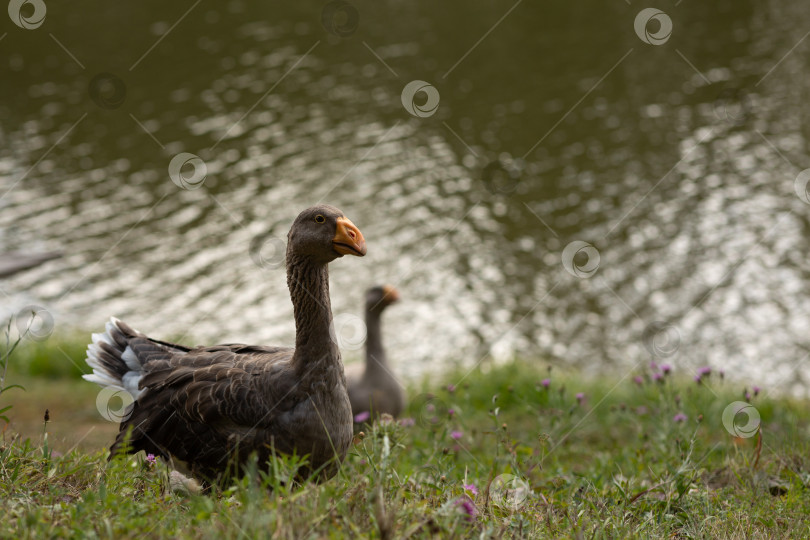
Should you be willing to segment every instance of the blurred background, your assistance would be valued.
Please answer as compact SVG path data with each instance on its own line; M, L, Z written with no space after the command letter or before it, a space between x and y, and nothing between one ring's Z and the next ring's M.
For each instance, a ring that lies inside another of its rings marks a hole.
M63 257L0 281L0 315L5 319L34 303L53 316L54 333L98 331L112 314L150 335L199 345L222 341L293 344L294 325L279 248L296 213L320 200L340 207L365 234L369 249L367 258L335 261L331 268L333 312L361 316L363 289L377 283L395 284L404 300L385 315L388 356L403 376L411 378L458 363L471 366L518 356L598 373L657 360L688 373L701 365L785 391L804 392L810 348L807 257L810 210L799 173L808 167L810 14L803 3L784 0L694 2L371 1L274 3L211 0L45 3L47 14L39 20L35 1L20 5L30 30L0 16L0 253L62 251ZM204 162L203 183L184 190L169 177L170 162L181 152L200 157L179 173L193 179ZM413 80L422 91L402 96Z

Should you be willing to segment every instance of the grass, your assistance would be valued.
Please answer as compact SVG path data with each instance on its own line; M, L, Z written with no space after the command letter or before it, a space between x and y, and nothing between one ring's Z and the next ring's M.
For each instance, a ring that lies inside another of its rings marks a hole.
M425 383L410 391L409 421L366 424L337 476L322 484L292 481L301 459L279 457L270 461L272 474L262 473L255 464L247 467L245 476L216 492L200 495L171 491L165 464L151 464L141 455L107 461L106 448L117 429L95 411L96 386L73 379L47 379L10 371L27 389L2 393L0 407L12 403L0 453L0 537L31 537L336 538L536 538L541 537L588 538L616 537L761 538L810 536L810 414L807 402L761 394L750 399L761 417L761 430L748 437L733 437L721 422L728 403L743 400L743 388L709 374L699 384L677 371L656 383L649 368L624 379L591 379L522 361L469 374L451 373L442 384ZM44 408L50 408L50 422L44 423Z

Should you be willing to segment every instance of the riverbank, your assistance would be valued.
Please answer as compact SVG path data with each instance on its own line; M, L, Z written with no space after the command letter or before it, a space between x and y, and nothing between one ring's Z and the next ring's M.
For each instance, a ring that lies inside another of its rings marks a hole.
M16 537L85 536L128 538L139 536L296 538L311 537L492 537L663 536L716 537L798 537L810 535L809 403L770 396L767 389L743 388L726 382L716 373L705 373L698 382L668 366L648 367L622 377L595 380L524 361L481 372L453 373L441 382L413 387L406 419L365 427L337 477L323 484L278 484L295 470L295 462L283 458L275 463L279 474L267 477L254 474L219 493L207 495L167 493L164 467L138 456L107 463L105 450L117 428L96 411L97 388L78 379L21 377L27 391L11 390L1 397L0 408L12 403L0 461L0 498L4 499L0 535ZM732 404L751 407L734 418ZM16 431L29 438L28 444L15 436ZM50 408L48 424L44 422L44 408Z

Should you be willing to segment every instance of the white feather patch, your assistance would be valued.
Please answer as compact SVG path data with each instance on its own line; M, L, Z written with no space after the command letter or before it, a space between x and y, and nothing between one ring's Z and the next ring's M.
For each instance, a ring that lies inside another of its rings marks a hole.
M122 379L122 383L125 389L137 400L143 391L138 386L140 381L142 377L142 374L138 372L128 372Z
M104 342L111 345L111 338L105 333L94 333L91 335L92 343L97 346L100 342Z
M83 375L84 379L90 382L93 382L105 387L120 387L121 382L104 375L104 374L97 372L92 373L94 374L87 374Z
M121 356L123 361L124 361L129 369L133 371L141 372L142 368L141 364L131 347L127 346Z

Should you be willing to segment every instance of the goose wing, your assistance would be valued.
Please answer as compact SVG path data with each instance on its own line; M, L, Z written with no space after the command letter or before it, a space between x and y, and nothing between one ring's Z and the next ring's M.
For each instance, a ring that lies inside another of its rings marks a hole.
M144 337L130 339L128 345L143 366L143 375L139 382L140 394L129 417L121 423L120 431L112 450L122 445L131 428L131 448L182 460L204 475L223 469L234 450L245 455L255 450L261 451L271 442L276 419L294 407L299 399L289 365L293 350L288 348L251 346L238 344L188 348Z

